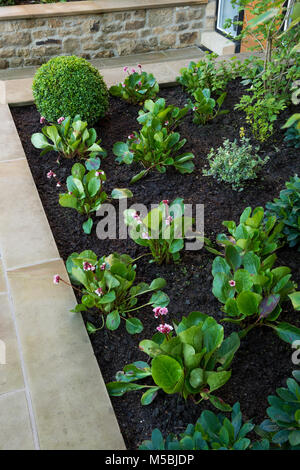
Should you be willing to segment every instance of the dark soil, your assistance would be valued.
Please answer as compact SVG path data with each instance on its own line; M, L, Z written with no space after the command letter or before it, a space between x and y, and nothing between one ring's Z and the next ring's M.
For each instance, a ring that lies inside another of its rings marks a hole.
M195 171L190 175L181 175L171 169L164 175L153 173L133 186L134 197L131 203L157 203L164 199L172 200L176 197L182 197L186 203L205 204L205 236L215 241L216 234L223 232L222 220L237 220L245 207L263 205L277 196L290 176L300 172L300 160L295 149L287 147L283 140L284 135L280 128L295 108L287 109L276 122L276 131L272 139L262 145L259 152L261 156L270 155L270 160L257 179L247 184L243 192L236 192L224 184L217 184L214 179L202 176L202 169L207 163L206 157L211 147L219 147L226 138L238 138L240 126L247 128L243 113L233 110L234 104L238 102L242 92L241 85L237 81L230 83L224 107L231 112L202 127L194 125L189 114L179 128L180 135L188 139L184 151L192 151L195 155ZM52 168L63 182L67 176L74 161L63 160L60 166L55 163L57 156L53 153L39 158L39 152L30 143L30 134L40 131L39 114L34 106L11 109L42 201L61 256L65 260L73 252L92 248L99 256L113 252L127 253L134 257L144 253L144 249L130 240L98 240L94 230L91 236L84 235L81 228L83 220L76 212L59 207L56 185L48 180L45 174ZM244 340L232 364L232 378L219 392L219 396L232 405L239 400L245 419L252 419L258 424L266 417L267 396L274 393L277 387L283 386L294 368L291 360L292 348L283 342L269 329L265 327L252 330ZM146 257L138 261L137 280L148 282L158 276L166 278L167 283L166 291L171 300L169 306L169 322L196 309L211 315L218 320L222 319L221 306L211 292L212 286L211 264L214 256L203 250L196 252L190 251L183 254L181 263L158 267L148 262ZM190 401L186 402L176 396L170 396L160 393L152 405L142 407L139 401L140 392L132 392L123 397L111 399L128 449L134 449L144 439L149 438L152 428L159 427L164 434L183 431L188 423L194 423L204 408L212 408L206 401L197 406ZM105 381L113 381L115 373L128 363L147 358L138 348L139 341L144 338L151 338L157 325L151 310L147 308L140 314L145 328L139 336L129 336L123 327L115 332L103 330L91 336L91 341ZM96 127L108 154L102 166L108 177L107 192L116 187L128 187L130 179L138 171L138 167L119 166L115 164L112 147L116 141L124 141L131 132L139 128L136 119L138 108L111 97L109 114ZM299 253L285 247L278 254L278 265L288 265L293 270L293 280L300 282ZM188 97L177 87L161 90L160 95L170 103L183 107ZM289 321L300 327L299 317L287 302L281 316L282 320ZM95 314L91 313L83 318L100 325ZM235 327L225 323L226 333L230 333Z

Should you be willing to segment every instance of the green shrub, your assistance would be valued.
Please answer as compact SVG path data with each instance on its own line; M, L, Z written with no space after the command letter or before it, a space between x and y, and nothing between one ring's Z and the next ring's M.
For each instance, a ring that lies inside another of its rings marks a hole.
M298 251L300 251L300 178L296 175L290 178L290 181L286 182L286 189L281 191L279 198L275 198L274 201L266 204L267 214L276 216L279 222L284 224L283 232L290 247L294 247L298 246Z
M105 115L108 109L108 91L104 81L97 69L84 59L74 56L62 56L51 59L39 68L35 75L33 83L33 94L38 111L50 122L54 122L61 117L69 116L74 117L79 114L82 120L92 124Z
M219 147L217 150L211 149L208 157L210 168L203 171L204 176L212 176L220 182L222 181L231 184L233 190L243 191L243 182L250 179L255 179L259 170L269 159L270 157L260 158L258 154L253 154L253 150L248 138L242 137L239 145L235 139L232 143L228 139L224 141L223 146Z
M15 5L15 1L13 0L0 0L0 7L2 6L6 6Z

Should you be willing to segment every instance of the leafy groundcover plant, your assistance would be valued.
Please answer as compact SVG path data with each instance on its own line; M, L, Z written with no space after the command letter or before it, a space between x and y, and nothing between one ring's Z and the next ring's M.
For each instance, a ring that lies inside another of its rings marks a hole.
M227 417L220 413L216 414L208 410L204 410L201 414L195 425L189 424L184 432L178 437L172 434L168 435L166 439L164 439L161 432L157 429L153 430L151 440L144 441L138 450L235 450L269 450L269 441L266 439L260 442L251 442L250 438L246 437L254 428L255 425L250 422L243 423L241 410L238 402L232 407L231 420Z
M180 252L184 247L184 240L192 228L193 219L184 215L184 204L183 199L177 198L169 205L169 200L163 200L156 208L152 210L143 218L133 209L124 210L124 223L130 227L129 234L132 239L138 244L149 248L152 256L151 262L156 262L157 264L168 263L172 260L177 263L180 259Z
M266 204L267 213L276 217L283 225L283 232L286 238L288 245L293 248L298 246L298 251L300 251L300 179L296 174L293 178L292 176L289 181L285 183L286 189L280 192L279 198L274 199L274 201Z
M173 327L165 323L163 319L165 313L155 309L155 316L161 318L162 324L157 328L159 332L150 340L143 340L138 347L152 359L150 364L141 361L125 366L123 371L117 373L115 382L111 382L106 385L110 396L122 396L128 391L134 390L147 389L140 400L143 405L147 405L152 402L160 389L169 394L177 393L185 399L191 397L197 404L203 400L209 400L216 407L224 411L230 411L231 407L213 393L224 385L229 379L232 372L228 370L240 343L237 333L233 333L224 341L224 329L212 317L198 312L192 312L177 325L174 323L176 335L172 334ZM155 385L141 385L135 382L147 377L152 377Z
M100 165L100 156L105 157L107 153L100 145L101 139L97 139L97 134L94 128L88 129L88 125L87 122L81 121L80 115L76 115L73 120L70 116L66 117L60 117L57 124L53 123L48 126L43 127L42 133L34 133L31 138L32 143L37 149L42 149L41 157L50 151L55 151L59 153L59 158L62 156L71 159L77 157L81 159L93 159L97 158ZM45 123L45 118L41 117L40 123Z
M254 153L252 146L249 142L249 139L244 136L242 136L239 145L235 139L232 143L228 139L223 142L223 145L216 150L212 149L208 155L209 165L209 169L203 169L203 176L211 176L219 182L224 182L230 184L233 190L242 191L244 188L245 181L255 179L262 166L266 164L270 157L261 158L258 154Z
M286 322L277 323L277 319L282 311L282 303L288 299L289 295L294 293L297 286L291 279L291 269L285 266L273 268L276 258L274 253L263 260L251 251L243 255L240 248L230 245L225 248L225 257L216 257L213 263L212 272L214 278L213 283L213 293L224 306L223 310L227 316L224 320L246 325L246 322L253 321L241 331L240 336L244 336L252 327L265 325L273 328L281 339L291 344L296 340L300 340L300 329Z
M142 67L139 63L138 67L139 71L132 69L130 74L129 67L125 66L123 70L129 75L125 79L123 83L110 87L109 91L111 95L119 97L130 103L137 104L142 104L146 100L155 97L159 90L159 86L154 76L150 73L142 71Z
M269 255L280 248L282 244L280 241L282 237L283 224L278 222L276 216L265 214L263 207L257 207L252 211L252 207L247 207L240 216L239 224L238 225L233 221L223 221L222 225L223 225L227 228L230 235L223 234L218 234L216 239L218 244L223 247L230 246L235 246L240 250L242 255L243 255L251 251L263 258ZM208 250L218 255L222 255L224 254L216 250L211 250L208 246Z
M66 181L66 186L67 192L59 194L59 204L63 207L74 209L81 215L89 215L97 211L108 198L107 193L103 189L103 184L106 180L106 176L103 170L95 170L93 169L87 172L85 167L79 163L75 163L72 168L71 174ZM125 188L114 188L111 193L111 199L122 199L132 197L133 195L131 191ZM90 216L82 225L83 229L86 234L90 234L93 226L93 221ZM47 175L49 179L56 175L51 171ZM89 167L91 164L91 160L85 163ZM59 181L56 186L61 187L61 183Z
M194 101L188 99L188 106L192 109L194 113L194 117L193 121L195 124L204 125L209 121L212 120L219 115L226 114L230 111L226 110L222 110L220 109L226 97L226 92L222 93L216 100L211 97L211 91L207 88L202 90L199 88L192 94Z
M194 155L189 152L179 154L179 150L185 145L186 139L180 140L180 134L169 130L169 124L161 119L151 119L147 120L140 131L129 135L126 142L116 142L113 148L113 152L116 156L117 163L124 163L129 165L133 162L141 163L144 169L131 179L131 183L135 183L143 177L150 171L154 169L161 173L165 173L168 166L174 166L181 174L190 173L194 170L194 163L190 160L194 159ZM153 103L153 107L148 103L146 110L150 108L154 110L155 103Z
M168 130L174 130L189 111L188 105L181 109L172 105L166 105L165 99L160 98L155 101L149 100L145 101L143 110L139 110L139 116L137 119L138 122L143 125L154 126L161 125L167 127Z
M66 266L72 283L81 287L80 291L82 295L81 299L81 303L76 306L73 311L78 312L86 311L91 308L96 308L102 317L103 323L102 328L105 324L108 329L113 331L119 327L121 320L125 321L126 329L130 334L135 334L143 331L143 326L140 319L132 317L132 313L142 309L147 306L155 307L160 306L166 307L169 302L168 296L161 289L165 288L166 283L163 278L157 278L152 281L150 285L143 282L135 284L136 270L135 260L124 254L122 255L115 253L99 258L92 250L86 250L80 253L74 253L70 255L67 261ZM140 297L148 294L152 293L151 297L146 303L137 305ZM90 334L98 330L90 322L87 326ZM61 280L58 276L54 276L54 282L57 283Z
M296 370L292 373L294 378L289 378L287 381L287 388L281 387L276 390L278 396L269 396L268 399L270 406L267 410L267 413L270 419L263 421L257 430L258 434L267 439L275 446L280 446L281 449L292 450L300 450L300 370Z

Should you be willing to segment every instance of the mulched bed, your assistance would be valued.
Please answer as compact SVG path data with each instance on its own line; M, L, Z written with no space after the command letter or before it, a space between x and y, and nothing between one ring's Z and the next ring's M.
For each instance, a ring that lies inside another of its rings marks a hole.
M153 173L131 187L134 197L130 203L143 203L149 206L164 199L172 200L176 197L183 197L186 203L192 204L201 203L205 205L205 236L214 241L217 234L226 230L222 226L222 220L237 220L245 207L263 205L277 196L290 176L300 172L300 160L296 150L288 147L283 141L284 134L280 128L295 108L287 109L278 120L274 137L260 147L261 156L270 155L270 160L257 179L247 184L243 192L236 192L224 184L218 184L211 178L202 176L202 169L207 163L206 157L211 147L218 148L227 137L231 140L238 138L240 126L246 127L243 113L232 110L244 90L237 80L229 84L227 97L223 107L231 112L202 127L195 126L190 113L179 127L180 135L188 139L184 151L192 151L195 155L195 171L190 175L181 175L171 169L164 175ZM56 165L56 154L52 153L40 158L39 153L30 143L30 134L40 131L39 116L34 105L11 109L42 201L61 256L65 260L73 252L92 248L99 256L116 251L136 257L146 251L130 240L98 240L94 230L91 236L84 235L81 228L83 220L75 211L59 207L56 183L47 181L46 174L52 168L63 182L68 175L73 162L64 159L60 167ZM251 331L243 341L232 365L232 378L217 394L230 404L239 401L245 419L252 419L258 424L264 419L268 395L274 393L277 387L283 386L295 367L291 360L292 348L277 338L270 328L259 328ZM181 263L158 267L148 262L146 257L138 262L137 280L148 282L158 276L166 278L167 285L165 289L171 300L169 306L169 322L197 309L221 320L220 304L211 292L212 284L211 266L214 256L203 249L197 252L184 252ZM194 423L204 408L214 409L205 401L198 406L175 396L170 396L160 393L151 406L142 407L139 401L141 392L132 392L120 398L113 398L112 403L128 449L135 449L142 440L150 437L152 428L159 427L164 434L183 431L188 423ZM139 315L144 324L144 330L140 335L130 336L122 326L115 332L103 330L90 337L105 382L113 380L115 373L127 363L147 358L138 348L139 341L152 336L157 325L151 310L147 307ZM138 108L111 97L109 114L97 124L96 129L108 154L102 166L108 177L107 192L116 187L128 187L130 179L138 171L138 167L119 166L115 164L111 148L116 141L124 141L131 132L139 128L136 119ZM294 281L300 283L299 254L288 247L278 251L278 265L286 265L292 268ZM172 104L183 106L188 96L178 87L162 89L159 95ZM300 327L299 315L287 303L281 316L282 321L289 321ZM83 318L100 326L94 311ZM237 327L225 323L226 334Z

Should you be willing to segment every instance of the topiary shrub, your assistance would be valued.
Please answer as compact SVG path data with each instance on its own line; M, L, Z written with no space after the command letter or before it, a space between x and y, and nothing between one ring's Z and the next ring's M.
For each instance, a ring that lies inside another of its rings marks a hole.
M108 91L103 78L96 68L91 65L87 60L74 56L61 56L51 59L40 67L36 73L33 82L33 94L38 111L49 121L53 122L62 116L64 117L69 116L74 117L79 114L82 120L92 124L105 115L108 109L109 104L108 99Z

